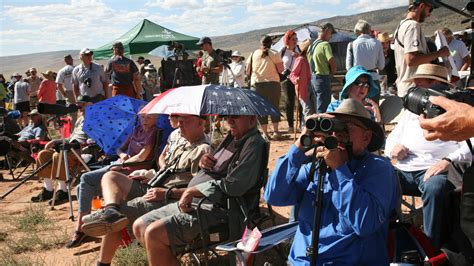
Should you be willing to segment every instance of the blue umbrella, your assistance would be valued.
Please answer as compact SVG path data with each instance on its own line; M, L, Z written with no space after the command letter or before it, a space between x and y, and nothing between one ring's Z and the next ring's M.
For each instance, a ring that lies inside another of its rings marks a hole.
M83 128L84 132L98 144L106 154L110 155L115 154L116 150L123 144L132 132L135 126L139 123L137 114L142 107L146 105L145 101L139 100L125 96L119 95L97 103L86 108L84 124Z

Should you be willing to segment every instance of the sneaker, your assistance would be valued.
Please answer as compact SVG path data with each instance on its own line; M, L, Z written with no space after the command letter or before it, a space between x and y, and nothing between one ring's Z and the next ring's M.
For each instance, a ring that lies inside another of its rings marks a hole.
M277 132L273 132L271 136L271 139L274 140L281 140L282 138L282 137L281 133Z
M73 239L68 242L65 246L67 248L72 248L80 246L88 236L83 232L81 231L75 231L75 233Z
M32 202L43 202L47 201L53 197L53 191L49 191L45 189L47 188L43 188L41 192L36 196L33 196L31 199Z
M84 216L82 220L85 223L81 226L84 233L90 236L96 237L119 231L126 227L128 223L128 218L117 210L112 208L106 208L92 214Z
M68 197L68 193L62 190L59 190L56 192L54 204L57 205L64 204L62 203L68 202L69 198ZM51 207L53 201L52 199L48 201L48 203Z

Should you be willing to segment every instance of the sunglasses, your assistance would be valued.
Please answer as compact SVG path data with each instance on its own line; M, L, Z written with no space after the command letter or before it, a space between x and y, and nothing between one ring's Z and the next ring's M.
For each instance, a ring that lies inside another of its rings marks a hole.
M371 87L369 86L371 85L367 82L356 81L352 84L358 87L367 88Z

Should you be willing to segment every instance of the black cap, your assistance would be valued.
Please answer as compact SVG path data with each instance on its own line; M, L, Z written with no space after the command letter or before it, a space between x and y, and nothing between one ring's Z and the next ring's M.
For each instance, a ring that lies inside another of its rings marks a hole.
M441 6L436 2L438 1L432 0L409 0L409 6L420 5L418 4L425 3L430 4L433 8L437 8Z
M72 59L72 56L69 54L68 54L64 56L64 59Z
M146 59L142 56L139 56L137 60L137 61L141 60L145 60Z
M201 37L197 43L195 44L198 45L204 45L202 44L206 43L212 44L212 42L210 38L208 37Z

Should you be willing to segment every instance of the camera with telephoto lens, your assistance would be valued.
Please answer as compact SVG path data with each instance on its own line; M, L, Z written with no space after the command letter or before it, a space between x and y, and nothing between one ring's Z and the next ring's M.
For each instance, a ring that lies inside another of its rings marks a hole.
M430 88L413 87L409 89L407 93L403 98L403 104L406 109L413 113L418 115L423 114L428 118L433 118L445 112L443 108L434 104L429 101L429 96L442 96L455 101L465 103L474 106L474 90L463 90L457 88L449 92L449 86L438 84Z
M78 106L74 104L63 105L59 104L53 104L39 103L37 107L38 108L38 112L42 114L59 115L66 115L70 113L74 113L78 111Z
M90 88L92 84L92 79L89 77L85 79L83 83L88 87Z
M326 134L331 134L332 132L346 130L347 128L346 123L340 120L332 118L326 118L318 117L316 118L310 118L304 123L308 131L315 132L322 132ZM312 140L313 138L309 135L303 135L300 139L301 145L306 148L311 148L313 145ZM337 139L333 137L328 137L325 141L324 146L329 149L333 149L337 147Z
M220 64L225 65L229 64L233 61L231 60L232 54L232 50L224 51L226 50L216 49L216 54L222 59L222 63Z

